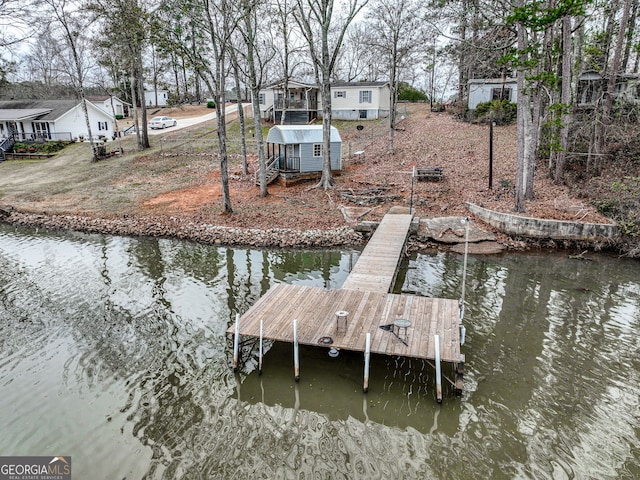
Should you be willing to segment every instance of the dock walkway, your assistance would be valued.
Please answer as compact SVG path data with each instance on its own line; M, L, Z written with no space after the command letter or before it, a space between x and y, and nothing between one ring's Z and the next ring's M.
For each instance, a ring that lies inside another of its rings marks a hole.
M386 214L373 234L342 287L346 289L387 293L392 289L396 277L398 264L401 258L413 217L411 214Z

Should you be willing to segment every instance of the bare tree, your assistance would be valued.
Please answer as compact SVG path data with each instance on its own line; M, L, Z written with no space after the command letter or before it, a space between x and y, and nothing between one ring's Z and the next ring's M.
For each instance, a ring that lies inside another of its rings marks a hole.
M82 23L86 17L78 10L78 6L67 0L43 0L41 5L46 8L39 13L48 18L51 14L56 26L60 28L63 34L71 61L71 67L70 76L79 98L84 115L92 154L92 161L95 162L99 160L97 146L94 141L92 133L91 124L88 112L87 101L85 94L85 84L84 57L81 53L82 44L85 40L83 33L87 30L88 25Z
M259 94L263 84L267 66L275 54L274 49L259 41L258 32L259 19L267 13L261 4L252 0L244 0L240 3L241 27L238 29L242 35L244 47L242 53L246 61L247 68L246 75L252 95L252 103L259 167L260 196L265 198L268 194L267 183L267 168L264 150L264 141L262 131L262 123L259 100Z
M368 41L369 45L383 58L387 68L390 88L390 109L387 153L392 154L394 150L394 138L396 126L396 116L400 73L408 60L414 52L423 46L425 40L422 36L420 4L414 0L374 0L366 17L369 21L371 34Z
M344 14L340 19L334 18L334 0L297 0L298 11L295 18L307 43L310 55L313 61L316 81L320 85L323 110L323 167L322 176L318 186L328 189L334 185L331 169L330 142L331 122L331 93L330 89L331 81L341 46L347 29L355 17L366 4L366 0L347 0L344 4L345 10Z
M596 134L597 138L596 151L599 155L598 162L604 152L606 142L607 130L611 123L615 89L616 82L619 75L628 22L630 17L631 7L633 0L624 0L622 6L622 12L616 40L610 67L607 71L609 73L604 77L608 77L602 112L602 117Z
M102 21L102 28L101 32L103 36L102 44L116 51L120 58L119 62L128 73L129 77L129 89L133 107L133 114L138 150L143 150L150 147L147 126L147 112L144 97L144 80L143 51L147 41L146 13L139 0L91 0L90 8L96 17Z

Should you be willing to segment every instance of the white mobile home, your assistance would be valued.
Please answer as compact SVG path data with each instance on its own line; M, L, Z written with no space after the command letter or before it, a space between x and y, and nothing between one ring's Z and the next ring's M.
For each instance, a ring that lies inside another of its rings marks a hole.
M469 110L475 110L478 104L495 100L506 100L513 102L517 102L517 83L515 78L506 78L504 79L473 79L468 82L469 91L468 100L468 106Z
M336 82L331 85L331 94L332 118L338 120L373 120L383 118L388 116L390 111L390 88L388 82Z

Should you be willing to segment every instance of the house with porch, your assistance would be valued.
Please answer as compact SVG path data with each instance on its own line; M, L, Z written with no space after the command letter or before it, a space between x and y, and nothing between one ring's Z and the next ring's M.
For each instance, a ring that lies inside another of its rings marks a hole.
M598 72L594 70L589 70L581 73L578 78L576 101L578 107L585 108L592 107L603 101L604 93L607 88L608 78L603 76ZM634 74L622 73L617 75L613 95L617 104L640 105L640 75L636 73Z
M275 123L281 123L283 112L285 117L285 124L307 124L322 117L322 101L319 87L314 84L310 84L294 81L289 81L285 90L284 80L269 85L260 91L259 101L262 118ZM339 120L373 120L388 117L390 109L390 90L388 82L336 82L331 85L332 118Z
M468 110L475 110L478 104L498 100L506 100L510 102L517 102L517 82L515 78L497 78L495 79L472 79L468 81Z
M42 142L52 140L70 140L82 138L88 138L87 125L81 102L77 100L11 100L9 101L0 101L0 139L9 139L22 142ZM114 116L106 112L91 102L87 101L87 109L93 135L96 139L100 137L112 138L114 134Z
M266 141L267 147L267 183L280 179L286 185L313 178L317 178L321 175L323 168L323 125L276 125L269 130ZM342 167L342 141L338 129L332 126L330 137L330 159L332 171L340 171ZM256 175L256 184L258 180Z
M280 123L283 113L285 118L285 124L306 124L318 118L320 105L319 96L320 98L318 86L290 80L285 85L284 81L275 82L262 89L259 94L259 101L262 118L275 123Z

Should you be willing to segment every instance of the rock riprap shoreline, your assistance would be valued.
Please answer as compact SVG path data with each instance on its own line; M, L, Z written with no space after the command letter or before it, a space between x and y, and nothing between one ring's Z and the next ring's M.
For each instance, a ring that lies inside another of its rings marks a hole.
M329 230L300 230L284 228L264 229L240 228L213 225L199 222L189 218L167 217L158 216L146 217L125 216L114 218L97 218L75 215L52 215L20 212L6 208L0 210L0 216L3 222L14 225L45 228L57 230L68 230L109 235L140 236L182 239L213 245L286 248L290 247L305 248L321 248L362 245L364 236L347 226Z

